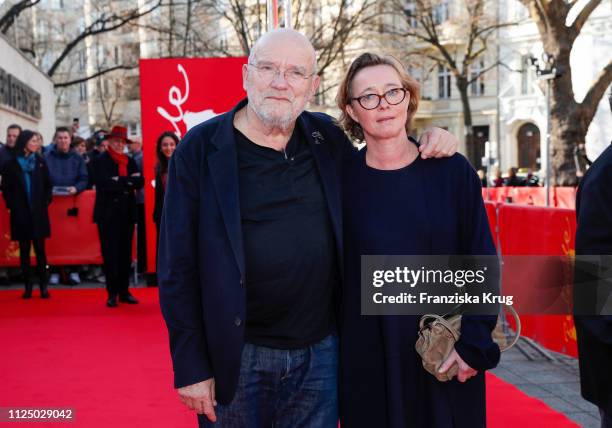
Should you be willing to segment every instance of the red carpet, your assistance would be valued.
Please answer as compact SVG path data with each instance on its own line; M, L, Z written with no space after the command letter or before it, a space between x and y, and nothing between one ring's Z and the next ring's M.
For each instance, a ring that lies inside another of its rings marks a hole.
M37 291L31 301L20 300L21 291L0 291L0 337L3 343L0 349L0 407L43 407L47 408L68 407L75 409L75 422L70 424L58 423L21 423L17 426L54 427L64 426L89 428L154 427L197 427L195 416L182 405L172 387L172 373L167 341L167 335L159 309L156 289L135 289L134 294L142 302L138 305L122 305L114 310L104 307L105 293L102 289L81 290L51 290L52 298L48 301L40 300ZM493 376L488 376L489 427L575 427L566 417ZM0 426L16 426L11 423L0 423Z

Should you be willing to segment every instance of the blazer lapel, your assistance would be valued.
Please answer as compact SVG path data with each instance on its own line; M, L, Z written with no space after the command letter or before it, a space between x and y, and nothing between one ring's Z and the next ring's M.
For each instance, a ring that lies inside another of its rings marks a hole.
M236 112L246 104L245 99L231 111L226 114L221 125L211 139L212 147L207 156L207 160L212 182L227 234L242 277L245 277L245 267L240 210L239 205L239 186L237 156L234 134L233 119Z

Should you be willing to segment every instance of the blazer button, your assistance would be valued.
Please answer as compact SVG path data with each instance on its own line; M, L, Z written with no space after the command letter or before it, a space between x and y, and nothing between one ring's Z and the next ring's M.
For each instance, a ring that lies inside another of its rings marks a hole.
M236 317L234 321L235 326L239 327L240 325L241 327L242 321L239 317L238 317Z

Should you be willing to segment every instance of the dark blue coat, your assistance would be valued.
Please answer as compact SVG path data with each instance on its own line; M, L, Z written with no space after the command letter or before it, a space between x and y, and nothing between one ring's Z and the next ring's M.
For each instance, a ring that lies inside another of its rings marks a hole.
M245 266L239 204L237 156L233 122L235 112L245 106L247 101L243 100L231 111L198 125L189 131L178 146L170 162L160 235L158 262L158 276L161 308L168 328L174 371L174 387L181 387L215 377L216 397L222 405L232 401L238 381L246 315ZM307 139L317 165L326 198L336 240L338 260L341 260L342 252L339 174L340 152L348 140L328 115L304 112L297 121Z
M0 175L2 175L2 168L3 170L5 164L14 156L11 152L11 150L4 144L0 143Z
M87 188L88 182L88 173L86 165L82 157L75 152L61 153L57 150L56 146L52 146L45 154L45 159L47 163L51 180L53 186L74 186L77 190L77 192L81 192Z
M492 341L491 334L496 322L496 316L463 316L461 326L461 337L454 347L464 361L480 373L463 384L456 379L442 383L423 369L421 360L414 348L418 335L418 316L361 316L361 258L362 254L419 255L423 254L446 255L496 255L477 175L467 160L458 154L448 158L427 160L418 159L409 167L399 170L373 174L367 173L364 150L345 163L343 174L345 273L342 314L340 319L339 388L341 424L343 428L398 427L430 428L437 427L473 428L486 426L485 387L485 370L495 367L500 359L499 347ZM495 270L495 258L491 257L493 264L486 264Z
M609 271L610 265L606 266L602 263L611 263L612 255L612 144L600 156L587 172L580 185L576 201L577 226L576 243L576 255L579 261L581 256L608 255L601 259L600 272ZM582 396L612 414L612 315L600 316L575 316L577 337ZM581 272L577 270L577 281L581 280Z

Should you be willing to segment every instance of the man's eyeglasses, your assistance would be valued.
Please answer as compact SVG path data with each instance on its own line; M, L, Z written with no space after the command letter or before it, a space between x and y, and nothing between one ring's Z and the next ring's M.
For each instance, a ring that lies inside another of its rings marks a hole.
M367 110L372 110L377 108L380 104L383 97L389 105L396 105L402 102L405 98L408 91L404 88L394 88L387 91L383 95L373 94L367 94L359 97L351 98L351 100L357 100L361 107Z
M248 63L248 65L253 67L256 69L259 76L265 83L270 83L278 74L282 74L285 80L291 85L299 85L305 80L313 76L315 73L308 74L304 71L298 68L290 68L282 71L276 66L269 64L254 64Z

